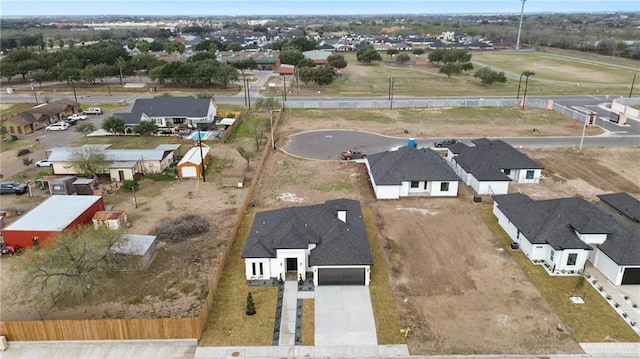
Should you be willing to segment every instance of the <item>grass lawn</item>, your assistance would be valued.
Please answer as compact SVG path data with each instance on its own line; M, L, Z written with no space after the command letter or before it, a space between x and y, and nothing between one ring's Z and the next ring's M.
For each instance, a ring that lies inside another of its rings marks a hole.
M370 280L370 293L375 321L378 345L399 344L405 344L404 337L400 332L401 326L397 304L390 284L382 251L377 236L376 228L373 216L369 208L363 208L363 218L366 226L374 264L371 269Z
M302 332L301 342L303 346L314 346L315 324L315 303L313 299L303 299L302 328L301 330Z
M577 289L578 277L557 277L549 276L541 266L535 265L520 251L512 251L509 245L511 241L507 234L501 228L492 212L492 204L484 204L475 206L479 213L506 250L510 253L542 295L556 312L567 329L575 327L575 332L571 333L577 342L601 342L605 341L630 342L640 342L640 338L617 314L600 294L587 283ZM568 297L578 295L585 299L585 304L578 305L572 304Z
M278 291L277 287L257 286L250 287L246 284L244 262L241 257L242 251L250 230L255 213L250 211L245 217L237 237L234 241L226 265L218 270L224 271L215 293L213 301L200 342L200 346L272 346L273 332ZM251 291L256 306L257 314L250 316L245 315L247 295Z

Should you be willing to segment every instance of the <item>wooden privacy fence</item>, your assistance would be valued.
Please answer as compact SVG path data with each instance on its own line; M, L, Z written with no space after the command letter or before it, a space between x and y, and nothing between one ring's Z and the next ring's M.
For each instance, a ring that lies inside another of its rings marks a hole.
M242 207L238 214L230 239L215 275L209 282L209 292L198 317L184 318L119 319L64 320L20 321L6 321L0 322L0 335L6 336L8 341L53 341L76 340L124 340L147 339L199 339L203 332L218 284L223 274L231 249L236 238L246 211L252 199L256 184L271 146L266 146L255 168L251 183ZM276 128L284 109L280 110L274 121L274 129Z

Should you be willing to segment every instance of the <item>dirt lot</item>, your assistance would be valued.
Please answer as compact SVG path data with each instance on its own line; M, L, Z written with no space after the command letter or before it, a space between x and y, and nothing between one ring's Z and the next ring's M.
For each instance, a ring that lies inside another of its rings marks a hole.
M177 244L160 242L153 262L145 272L123 275L117 280L118 291L111 288L94 294L79 306L71 306L66 303L60 303L54 308L39 308L24 301L20 284L24 281L12 268L20 257L1 257L0 268L2 275L0 300L2 304L0 311L0 320L27 320L48 319L127 318L196 316L199 312L202 300L208 293L206 284L217 269L218 263L228 241L240 207L247 192L246 188L223 188L220 184L220 174L215 172L210 174L205 183L194 180L185 180L168 183L164 182L143 181L137 194L138 208L134 208L132 194L123 190L119 194L106 195L105 204L127 212L131 224L128 233L148 234L162 218L173 218L186 214L195 214L205 217L212 226L209 232ZM3 195L1 206L3 210L11 208L30 209L46 197L30 198L25 196ZM217 156L230 166L241 166L245 163L231 147L216 146L214 150Z

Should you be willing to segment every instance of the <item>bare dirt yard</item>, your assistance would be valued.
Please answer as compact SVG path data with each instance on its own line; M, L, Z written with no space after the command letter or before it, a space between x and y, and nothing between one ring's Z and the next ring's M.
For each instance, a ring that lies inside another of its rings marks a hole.
M174 317L191 317L199 314L202 302L208 293L208 281L214 275L237 218L238 212L247 193L247 188L221 187L220 173L215 170L210 171L206 183L192 179L179 180L174 182L159 182L143 180L136 194L138 207L134 207L132 192L122 190L116 194L105 194L105 204L127 212L131 225L126 232L138 234L148 234L163 219L192 214L204 217L211 225L209 232L175 243L161 241L151 265L145 272L128 273L120 276L105 290L93 293L80 304L60 303L52 307L40 307L24 299L23 287L24 279L13 267L22 257L1 256L0 269L3 279L0 283L0 320L76 319ZM3 195L0 210L31 209L47 197L37 189L33 193L39 197ZM245 162L232 147L222 145L213 147L217 157L216 166L243 167Z

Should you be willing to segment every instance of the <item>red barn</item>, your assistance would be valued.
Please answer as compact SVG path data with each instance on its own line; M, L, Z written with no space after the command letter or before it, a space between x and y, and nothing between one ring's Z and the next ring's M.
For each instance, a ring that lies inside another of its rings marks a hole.
M3 239L7 245L24 248L33 246L37 240L40 245L50 238L65 230L74 228L80 225L90 224L95 213L105 209L104 202L102 196L93 196L85 195L81 196L71 195L53 195L42 203L2 230Z

